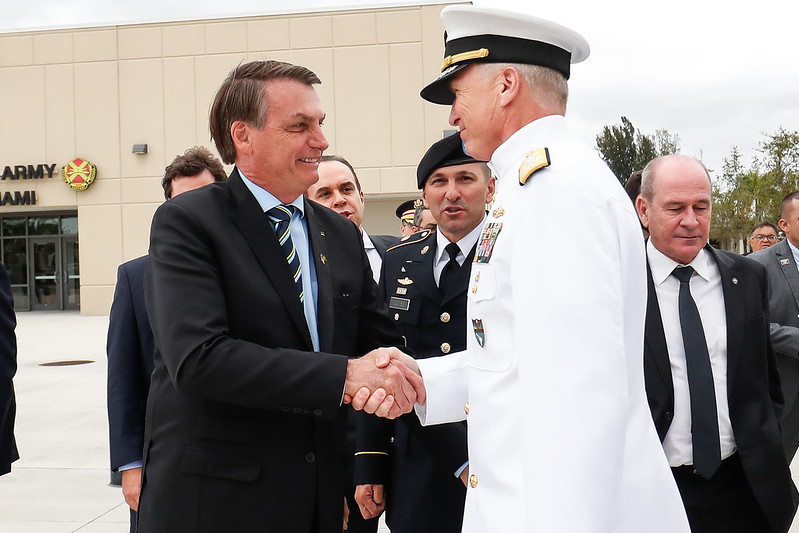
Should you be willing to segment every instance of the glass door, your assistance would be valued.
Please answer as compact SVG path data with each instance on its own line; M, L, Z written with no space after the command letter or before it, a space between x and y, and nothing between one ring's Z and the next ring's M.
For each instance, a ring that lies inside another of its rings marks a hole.
M79 262L79 250L77 237L61 237L62 245L61 262L59 270L61 274L61 280L63 309L74 309L76 310L80 308L80 285Z
M62 279L59 241L58 237L30 237L29 242L29 254L31 273L31 291L30 306L31 310L62 310Z

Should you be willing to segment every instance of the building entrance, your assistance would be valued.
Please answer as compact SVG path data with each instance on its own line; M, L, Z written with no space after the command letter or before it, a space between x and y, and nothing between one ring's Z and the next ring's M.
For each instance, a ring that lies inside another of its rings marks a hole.
M80 283L77 228L77 217L76 213L56 214L47 213L38 215L0 217L0 237L2 241L2 260L8 270L14 297L15 311L80 309Z

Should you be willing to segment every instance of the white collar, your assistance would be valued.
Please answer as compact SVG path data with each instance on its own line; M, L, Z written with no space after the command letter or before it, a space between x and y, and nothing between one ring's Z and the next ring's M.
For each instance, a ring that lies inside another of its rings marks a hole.
M652 273L653 280L657 285L661 285L672 273L677 266L687 266L681 264L666 256L653 245L650 237L647 241L647 253L649 265ZM709 255L703 247L697 255L689 264L696 272L701 277L707 281L710 281L710 269L708 262L710 259Z

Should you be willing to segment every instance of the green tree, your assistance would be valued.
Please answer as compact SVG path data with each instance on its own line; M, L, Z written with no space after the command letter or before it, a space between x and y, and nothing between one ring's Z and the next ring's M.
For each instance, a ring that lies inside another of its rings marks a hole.
M780 217L779 208L782 198L790 192L799 189L799 132L779 128L774 134L764 133L765 139L758 144L757 156L753 158L751 165L747 168L737 147L733 147L730 156L724 159L721 175L713 183L713 207L711 231L711 238L718 240L723 249L736 249L739 242L747 240L753 227L760 222L766 220L776 224Z
M623 185L634 171L642 169L650 161L656 157L669 154L679 153L679 136L664 129L657 130L654 135L647 135L636 129L627 117L621 116L621 124L603 127L602 131L596 138L596 146L600 155Z

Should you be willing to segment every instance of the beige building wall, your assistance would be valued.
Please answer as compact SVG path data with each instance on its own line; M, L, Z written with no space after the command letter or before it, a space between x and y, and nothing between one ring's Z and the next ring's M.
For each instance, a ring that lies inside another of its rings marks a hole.
M403 200L419 195L415 185L415 167L423 153L447 128L448 108L423 102L418 94L424 83L438 75L443 49L443 29L439 16L441 5L384 9L33 32L0 35L0 111L5 127L0 130L0 166L57 164L53 178L0 181L0 198L7 191L36 191L36 206L0 206L0 216L18 213L76 210L79 218L81 313L90 315L107 314L112 300L118 264L147 253L151 216L163 199L160 181L164 167L177 155L193 145L211 146L206 117L213 93L230 70L244 60L276 59L304 65L316 72L324 83L317 89L328 114L324 130L331 144L327 153L344 155L356 166L367 198L365 227L372 233L398 234L399 223L393 209ZM97 180L84 192L74 192L61 180L60 167L78 156L97 165ZM133 144L148 144L149 154L131 154Z

